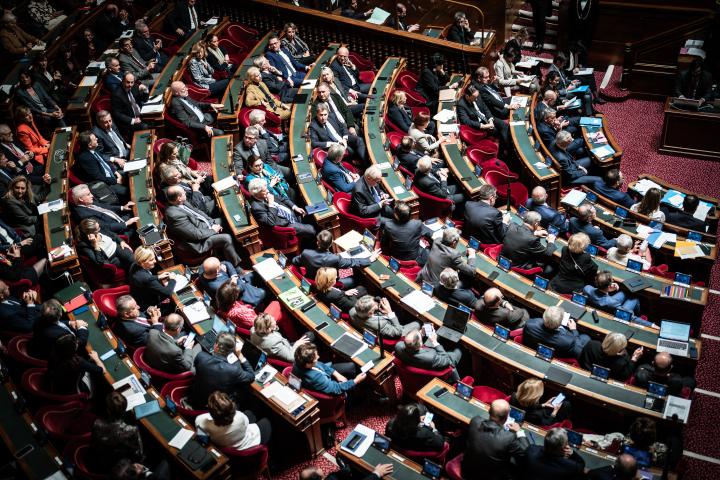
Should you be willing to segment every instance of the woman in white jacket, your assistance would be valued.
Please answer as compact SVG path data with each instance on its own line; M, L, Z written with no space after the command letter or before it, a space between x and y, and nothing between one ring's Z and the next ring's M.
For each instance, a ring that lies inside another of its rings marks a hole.
M273 316L267 313L261 313L255 318L254 325L251 330L250 342L259 348L270 358L277 359L289 363L294 363L294 351L302 344L314 341L314 336L311 332L307 332L302 336L293 344L279 333L277 324Z
M215 392L210 395L208 402L209 412L198 416L195 423L197 428L209 435L211 443L218 447L224 447L242 450L261 444L267 446L271 435L271 424L269 419L265 418L257 419L253 412L247 410L243 412L236 409L236 405L227 394L220 392Z
M529 88L520 85L524 80L524 75L516 70L512 61L516 55L514 48L506 48L503 55L499 58L494 67L496 76L497 76L499 85L504 88L510 88L511 91L518 91L522 90L531 94L540 90L537 78L533 78Z

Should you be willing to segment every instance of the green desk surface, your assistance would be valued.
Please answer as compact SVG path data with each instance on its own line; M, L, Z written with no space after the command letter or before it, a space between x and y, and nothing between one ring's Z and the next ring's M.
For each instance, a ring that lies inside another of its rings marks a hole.
M425 480L428 478L395 457L391 454L386 454L371 446L364 455L360 458L371 466L370 469L372 469L379 464L392 464L393 468L393 472L388 476L396 480ZM342 452L350 457L351 454L344 452Z
M149 171L149 165L139 170L138 174L132 178L133 182L133 191L136 201L140 198L149 196L152 197L147 186L147 179L152 177ZM162 225L162 220L157 215L157 211L153 212L150 207L150 202L141 202L136 204L140 225L145 226L152 223L153 224ZM132 159L147 158L147 151L148 145L152 146L153 137L150 135L144 138L140 138L140 135L150 133L148 130L134 133L134 148L132 155Z
M650 175L640 175L638 179L628 185L628 193L632 195L634 194L641 197L645 197L640 193L635 188L639 180L643 179L647 179L654 182L659 185L663 196L670 190L682 191L675 186L670 184L658 178ZM706 197L700 197L700 200L711 204L715 207L709 210L706 218L717 218L718 212L717 208L720 203L720 200ZM667 207L672 211L680 211L680 209L675 208L670 204L663 201L663 205Z
M0 425L5 432L16 451L24 447L29 444L33 446L33 450L21 459L36 478L42 475L49 475L58 471L62 461L57 456L57 462L40 443L31 427L23 417L16 409L14 405L14 399L8 389L8 385L2 385L0 388Z
M240 198L232 189L229 194L217 198L223 204L226 220L238 230L252 225L247 216L246 212L241 203ZM211 150L214 154L212 159L215 171L217 174L216 182L226 178L231 175L229 167L232 161L228 156L227 145L231 142L232 136L224 136L220 137L213 137ZM241 219L238 223L233 217L238 214ZM222 163L228 166L223 168Z
M387 96L389 92L385 88L393 79L394 71L400 62L399 57L388 58L376 75L373 85L377 92L376 98L367 100L364 120L365 138L371 161L376 164L391 162L385 150L383 139L384 129L380 129L384 118L382 110L383 95ZM389 175L381 180L390 195L398 200L406 201L415 198L415 194L405 188L404 182L400 178L397 172L390 169L382 170ZM374 106L378 109L374 112L368 112L367 107ZM369 138L370 134L374 135L375 139ZM386 97L386 103L390 100ZM380 78L387 78L381 81ZM398 188L397 193L394 188Z
M514 134L516 148L521 151L526 160L525 166L534 173L532 175L540 180L559 175L551 168L538 169L535 163L545 161L534 148L535 143L533 137L528 136L527 132L530 121L529 111L531 104L529 96L526 108L520 108L514 112L524 124L510 125L510 128Z
M51 184L51 192L46 198L46 202L52 201L62 198L66 199L64 195L61 197L63 185L69 180L61 178L61 172L63 171L66 161L61 158L69 148L69 144L72 140L73 131L62 130L53 135L47 157L45 172L53 178L58 178L57 182ZM50 233L54 228L63 226L62 215L63 211L57 211L44 214L47 218L48 232L50 239L49 244L51 248L55 248L61 245L66 239L66 230L62 230L54 233ZM66 205L65 213L69 213L69 209ZM66 188L71 188L67 184Z
M209 31L215 27L215 25L206 25L204 28L198 29L192 37L181 46L179 51L186 52L186 56L173 56L163 70L152 89L150 95L164 94L167 88L169 88L173 77L178 70L189 53L191 48L195 43L200 41L204 33Z
M224 108L230 111L232 107L233 102L236 102L245 81L247 70L253 66L252 61L254 61L255 57L263 53L266 49L268 37L279 32L274 31L270 31L255 47L252 51L248 53L246 59L235 74L236 78L231 78L223 103L224 103ZM221 118L231 114L227 113L219 116ZM237 116L239 112L235 111L235 116Z

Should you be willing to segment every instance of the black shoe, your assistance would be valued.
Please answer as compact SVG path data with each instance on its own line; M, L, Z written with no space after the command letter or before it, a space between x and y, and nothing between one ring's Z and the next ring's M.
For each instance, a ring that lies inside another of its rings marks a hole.
M339 468L341 469L345 468L346 464L345 463L342 459L337 456L336 455L335 460Z
M369 401L373 403L385 404L389 401L388 397L382 396L379 395L373 392L369 395L368 396Z
M594 100L594 104L601 105L603 105L607 103L608 102L604 101L598 97L595 97Z

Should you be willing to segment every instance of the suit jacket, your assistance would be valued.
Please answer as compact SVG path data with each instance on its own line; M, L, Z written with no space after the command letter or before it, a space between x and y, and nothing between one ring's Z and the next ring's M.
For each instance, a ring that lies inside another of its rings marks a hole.
M133 264L130 269L128 276L130 287L130 294L136 301L139 306L141 311L144 312L151 306L159 306L162 301L172 296L177 281L169 279L167 285L163 285L158 278L158 276L143 268L137 264Z
M68 330L56 324L48 325L36 320L33 325L33 346L34 352L33 356L44 360L48 360L53 350L56 340L63 335L69 333ZM87 328L83 327L73 332L77 338L78 344L77 351L81 354L85 352L89 333ZM67 322L64 324L69 326Z
M270 93L279 95L282 102L291 102L294 95L298 90L290 87L286 80L281 80L274 74L264 70L261 75L261 80L267 87Z
M490 119L493 118L490 111L479 96L473 103L469 102L464 95L457 101L457 111L460 124L465 125L477 130L481 129L482 125L489 123ZM484 120L480 115L475 107L476 104L480 111L485 116Z
M175 31L179 28L183 30L186 34L192 29L190 28L191 22L191 16L189 6L185 0L180 0L175 6L175 7L166 17L167 26L166 31L175 34ZM196 1L194 8L198 23L201 21L200 18L199 6Z
M135 54L145 61L149 61L157 58L161 51L155 51L152 45L155 43L155 39L151 34L148 40L133 35L132 43ZM150 44L147 43L149 39Z
M186 192L186 204L190 205L196 209L210 215L210 210L205 202L205 198L201 191L193 191L190 186L183 182L178 182L176 185L180 186ZM158 189L156 189L157 195L157 199L166 206L170 204L167 200L167 191L173 185L170 185L163 180Z
M233 160L236 170L240 172L244 169L250 170L247 166L248 157L254 153L252 151L242 140L236 144L233 150ZM277 172L280 172L277 164L270 154L266 142L262 139L258 139L256 143L260 156L264 163L272 168Z
M264 128L259 137L261 139L265 141L270 155L274 155L289 154L289 146L287 142L287 136L284 136L282 142L276 134Z
M256 332L253 326L250 331L250 342L259 348L270 358L277 359L289 363L294 363L294 353L299 345L290 343L290 341L285 338L277 331L264 335L260 335Z
M152 77L152 73L146 68L149 65L149 61L142 59L139 54L133 51L131 55L121 51L118 55L117 58L120 63L122 72L129 71L134 74L136 80L146 80Z
M609 187L603 182L598 181L593 184L593 191L627 209L629 209L636 203L635 199L625 192L622 192L618 189Z
M357 20L361 20L365 18L366 17L364 13L358 13L356 14L352 9L348 8L344 8L341 12L341 15L345 17Z
M197 102L188 96L181 100L179 97L172 97L170 104L171 115L181 123L189 128L197 130L204 130L206 126L212 124L205 119L201 122L196 115L185 102L186 101L204 112L211 109L211 103L203 102Z
M367 331L378 337L378 326L384 339L401 339L403 332L403 327L399 322L396 315L393 311L389 315L379 314L375 314L367 318L360 318L354 307L349 311L350 322L357 331Z
M22 143L20 143L16 138L12 143L15 148L21 152L22 152L19 157L10 147L3 143L0 143L0 150L6 157L9 161L13 161L17 165L20 157L25 153L26 149Z
M358 293L357 295L347 296L345 292L333 287L332 287L326 292L322 292L316 291L316 298L322 303L328 307L331 303L338 307L344 313L349 313L351 309L355 306L356 300L368 294L367 290L363 286L357 287Z
M41 115L42 111L37 106L35 102L26 90L22 88L17 88L15 95L15 100L19 105L23 105L29 107L33 115ZM57 106L57 102L50 97L45 91L42 86L35 82L33 88L38 98L47 111L54 111Z
M525 462L526 480L585 480L584 472L585 462L575 449L570 457L552 455L547 453L543 447L539 445L530 445L525 452Z
M115 42L115 40L121 36L122 32L131 28L131 26L122 23L118 15L117 17L110 19L103 11L97 18L94 25L95 36L104 42L104 45L109 45Z
M406 222L401 222L395 219L388 219L385 224L383 230L383 234L381 238L381 247L384 253L393 257L399 260L408 261L415 260L421 255L423 248L419 243L422 237L431 238L433 233L421 220L410 220Z
M404 342L398 342L395 346L395 356L405 363L414 367L432 371L438 371L446 369L449 366L455 367L454 359L445 351L443 346L439 344L433 348L427 348L421 347L417 353L413 353L407 350Z
M32 36L25 32L21 28L16 27L14 34L5 28L0 29L0 44L4 51L16 58L22 58L26 53L24 49L28 43L33 43L38 41L38 38Z
M546 108L556 108L554 107L550 107L547 105L542 101L538 101L536 104L533 114L536 121L536 124L540 122L540 115L542 111Z
M622 355L608 356L602 349L602 342L598 340L592 340L586 344L578 358L579 363L583 369L591 371L594 364L599 365L610 369L610 378L619 381L625 381L633 374L636 368L636 362L632 360L631 355Z
M670 212L667 216L666 222L679 227L686 228L691 230L706 233L705 221L694 218L693 215L683 212Z
M529 270L539 266L539 257L549 257L555 252L556 248L553 243L542 244L541 238L537 236L524 224L510 223L507 230L503 243L503 247L500 253L503 256L511 260L513 267Z
M529 318L529 314L525 309L515 306L512 311L508 307L499 306L496 308L485 308L484 297L480 297L475 304L475 317L483 324L492 326L499 325L509 329L510 331L523 327Z
M470 44L474 39L474 34L472 30L468 29L464 29L455 23L448 29L446 40L458 43Z
M114 122L123 133L127 132L135 117L135 115L127 92L122 86L114 89L110 96L112 111L112 117ZM138 86L136 84L130 89L139 111L142 109L142 104L148 101L149 95L149 90L140 91Z
M274 207L270 207L264 202L259 200L254 197L251 197L250 202L251 209L253 216L258 223L272 228L273 226L284 227L289 227L292 225L286 217L278 214L278 209ZM276 196L274 199L274 203L279 203L292 210L295 205L288 198Z
M96 150L99 154L109 162L110 157L123 158L127 159L130 157L131 149L126 147L126 143L122 136L122 135L117 126L113 122L111 129L126 149L126 153L124 156L108 133L97 125L93 127L92 132L98 139L98 146Z
M573 254L567 247L562 250L558 274L550 281L549 289L565 294L570 294L581 291L585 285L585 276L594 276L598 269L598 265L592 259L591 255L585 251L580 254ZM571 233L572 231L572 220L576 220L571 218Z
M434 287L433 292L433 296L436 297L442 301L457 307L460 303L461 304L473 310L476 307L477 299L473 291L469 289L463 289L457 288L453 289L449 289L444 286L438 281L429 283Z
M639 366L635 372L635 386L642 388L648 388L648 382L653 382L668 386L668 395L676 396L680 396L685 385L683 383L683 377L680 375L675 373L671 373L667 376L659 376L655 374L655 369L652 365L644 364Z
M1 218L8 226L22 230L24 238L30 237L40 232L36 232L36 226L40 217L37 210L37 205L43 202L50 192L50 185L44 184L40 195L33 196L33 203L27 203L13 197L7 197L3 199L2 204L3 206Z
M630 479L617 476L614 472L614 466L610 465L601 467L590 470L587 473L587 480L630 480Z
M428 101L437 101L439 97L439 91L448 88L446 85L450 80L450 76L446 74L444 75L436 75L434 71L428 67L426 67L421 74L414 90L419 93Z
M569 228L571 235L580 232L587 234L590 238L591 244L607 249L616 246L616 239L607 240L605 237L602 230L597 228L590 223L582 222L576 217L572 217L569 222L570 228Z
M93 244L85 240L79 240L76 244L78 254L87 258L96 265L102 265L106 263L111 263L116 266L120 266L119 260L113 262L102 249L98 250L95 250ZM116 248L121 249L120 242L123 241L119 236L114 233L101 229L101 233L109 238L117 244Z
M218 275L213 279L209 279L203 276L203 268L201 263L199 270L199 280L203 290L207 293L214 299L217 289L224 283L231 280L231 275L238 275L238 280L237 284L240 294L238 299L245 304L249 304L256 308L265 298L267 293L265 289L256 287L251 284L252 278L257 275L255 272L243 275L242 269L236 270L229 261L220 262L226 267L227 271L220 269Z
M523 344L528 347L537 350L539 343L554 349L554 356L558 358L568 358L577 359L582 351L582 342L578 331L562 328L554 331L549 329L544 326L542 318L532 318L527 321L523 328Z
M23 123L17 126L16 136L17 140L23 147L26 151L30 151L34 153L36 158L40 163L44 163L49 147L45 147L46 144L50 142L42 137L34 122L30 125Z
M355 184L355 181L348 181L345 172L350 173L342 164L336 164L333 162L328 160L323 162L321 170L322 174L322 178L336 190L346 193L351 193L352 189Z
M41 305L37 304L29 306L25 302L11 296L5 301L0 303L0 328L5 331L9 331L23 333L32 333L34 322L40 318L41 309Z
M701 72L696 85L695 94L692 98L697 100L702 99L709 101L712 95L712 90L713 78L711 73L703 70ZM675 97L684 96L687 98L691 98L692 79L693 79L690 69L680 73L676 79L675 92L674 90Z
M17 234L13 228L4 223L5 222L0 221L0 227L6 230L8 235L13 242L13 244L19 244L23 239ZM0 253L4 254L7 250L12 244L7 242L4 237L0 236Z
M475 237L482 244L501 244L505 236L508 227L502 220L502 213L496 208L481 200L476 202L467 202L465 206L465 215L466 223L464 228L465 238Z
M550 126L549 126L537 117L536 122L536 129L542 140L544 145L549 148L550 145L555 141L558 130L556 130Z
M546 204L542 205L536 205L530 197L526 202L525 207L530 211L535 211L541 215L541 221L540 223L543 228L547 228L551 224L557 227L561 233L566 233L568 230L568 224L566 221L566 216L553 209Z
M329 149L329 143L337 142L330 135L329 131L324 124L322 126L314 116L309 126L309 133L311 140L311 149L319 148L325 150ZM342 138L348 137L350 135L346 124L340 123L333 115L329 115L326 123L329 123L338 135Z
M330 63L330 67L334 75L335 83L340 82L347 92L351 89L358 91L361 84L363 83L360 78L359 71L357 68L353 69L342 66L336 56L336 58ZM355 83L353 86L353 79Z
M476 260L474 256L470 258L465 262L460 258L466 254L462 254L455 249L445 245L440 241L435 241L432 247L426 264L417 276L416 283L421 284L422 280L430 282L439 280L441 272L448 267L458 271L460 275L474 276L476 272Z
M253 383L255 376L254 372L247 359L230 364L224 355L202 351L195 357L195 383L190 396L190 403L197 409L206 410L208 398L212 393L217 391L231 395L236 395L241 386Z
M300 255L293 258L293 264L298 268L305 267L306 271L305 276L314 280L319 269L323 267L331 267L338 270L359 267L366 267L371 265L369 258L345 258L328 251L305 249Z
M201 254L210 251L212 247L211 237L217 234L213 229L209 227L199 218L176 205L171 204L166 207L165 218L165 222L170 233L180 240L180 246L197 254ZM186 203L185 206L206 219L211 225L220 223L203 212Z
M293 364L292 373L300 379L307 389L328 395L346 395L345 392L355 387L353 379L349 379L345 382L339 383L331 377L334 371L330 363L317 362L315 369L309 369L296 363Z
M510 460L514 457L520 465L525 455L525 451L530 445L529 440L524 436L519 437L513 432L504 430L503 426L492 420L484 420L480 415L471 418L465 454L462 461L462 478L470 478L478 472L483 472L486 479L499 480L506 480L510 478L521 478L519 468L513 465Z
M554 140L550 143L549 152L555 160L557 160L560 164L562 168L562 176L567 182L585 176L585 172L579 169L577 163L570 154L557 146Z
M412 125L414 116L410 107L406 105L398 106L400 105L391 104L387 114L388 120L394 125L403 131L407 133Z
M163 372L173 374L190 371L195 375L195 367L194 362L196 357L202 350L201 344L197 343L192 349L180 347L175 340L161 330L155 329L150 329L147 333L147 337L145 355L145 361L150 367Z
M447 179L443 180L439 176L435 176L432 172L424 173L420 173L419 171L415 173L413 180L415 186L422 192L434 197L442 199L447 199L451 195L448 190Z
M75 205L73 211L78 223L87 218L91 218L97 221L102 230L122 234L130 228L123 221L119 221L106 214L84 206ZM110 205L94 200L93 205L109 210L117 214L121 218L126 220L130 218L122 212L121 206Z
M418 162L424 155L419 152L415 150L408 152L403 151L399 146L396 150L396 155L401 165L402 165L412 173L416 171ZM433 171L435 170L433 167Z
M104 77L105 87L112 93L122 82L121 78L115 75L108 72Z
M264 54L271 65L281 72L283 78L287 79L296 76L296 74L291 74L287 65L279 53L268 51ZM285 49L281 48L280 50L286 55L296 72L307 72L307 67L301 64Z
M83 150L75 157L76 163L73 168L73 172L85 183L96 181L100 181L108 185L117 185L117 178L114 174L118 167L114 164L106 162L98 152L100 159L88 150ZM99 162L104 162L107 167L107 172Z
M354 117L351 111L339 94L331 91L330 98L340 113L344 121L347 128L354 127L356 126ZM322 103L318 97L316 97L311 106L311 116L314 120L316 117L316 108L319 103ZM330 107L329 116L336 117L334 110ZM341 123L337 119L335 123Z
M33 165L33 172L39 172L40 175L31 174L27 172L27 165L22 165L17 159L6 155L7 161L13 161L18 168L18 171L13 171L8 168L0 169L0 198L4 197L7 193L12 179L19 175L25 176L32 184L32 190L35 196L36 195L40 194L45 184L41 176L43 173L42 164Z
M510 109L505 108L505 103L502 98L502 95L495 90L492 86L480 83L473 80L472 84L477 88L480 94L479 97L485 105L490 111L492 115L501 119L508 119L511 113Z
M119 319L113 324L113 329L120 338L127 344L135 348L139 348L145 346L147 342L149 332L154 329L159 333L163 333L162 324L163 323L159 322L152 326L142 323L134 321L124 320Z
M353 187L351 195L351 213L352 213L362 218L375 218L379 223L383 207L376 202L364 176L360 178ZM376 186L377 193L381 194L382 192L378 186Z

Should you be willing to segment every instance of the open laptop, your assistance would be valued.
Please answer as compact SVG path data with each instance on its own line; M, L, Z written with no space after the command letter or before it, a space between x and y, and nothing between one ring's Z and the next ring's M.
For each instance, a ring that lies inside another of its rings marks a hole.
M673 105L678 108L689 110L697 111L700 105L700 101L691 99L683 98L673 98Z
M456 343L459 342L467 327L467 324L470 318L470 313L451 305L448 305L443 321L443 326L436 332L438 336Z
M667 385L665 385L653 382L648 382L648 388L646 393L645 408L658 412L661 412L664 408L667 395Z
M213 352L214 345L218 334L225 331L230 331L230 328L221 320L219 316L215 315L213 321L212 330L201 335L195 338L201 345L204 348L209 352Z
M688 288L690 288L691 284L691 275L687 274L677 273L674 281L673 284L676 285Z
M670 354L684 357L687 356L690 331L691 329L689 324L665 320L662 320L660 330L657 348L657 352L666 352Z

